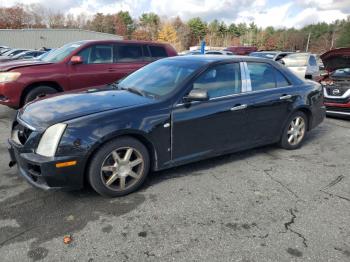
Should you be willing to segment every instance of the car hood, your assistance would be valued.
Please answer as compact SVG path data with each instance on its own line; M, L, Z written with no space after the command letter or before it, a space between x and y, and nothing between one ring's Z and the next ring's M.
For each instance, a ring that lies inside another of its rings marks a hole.
M320 58L322 59L325 69L329 71L333 71L339 69L346 68L350 68L350 48L337 48L339 49L334 49L327 52L321 55Z
M18 116L21 120L37 129L42 130L54 124L70 120L76 118L92 114L116 109L143 105L146 104L151 103L155 100L131 93L127 91L117 90L87 90L79 93L69 93L50 97L35 101L26 105L24 108L19 111Z
M8 71L14 69L23 67L34 66L52 64L52 63L45 62L38 60L12 60L14 61L9 61L1 63L0 65L0 72ZM0 61L1 62L1 59Z

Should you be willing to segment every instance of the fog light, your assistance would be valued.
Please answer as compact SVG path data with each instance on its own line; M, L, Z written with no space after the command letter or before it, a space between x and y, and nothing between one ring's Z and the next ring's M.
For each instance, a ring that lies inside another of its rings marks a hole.
M60 168L65 167L73 166L77 164L77 161L70 161L68 162L56 163L56 168Z

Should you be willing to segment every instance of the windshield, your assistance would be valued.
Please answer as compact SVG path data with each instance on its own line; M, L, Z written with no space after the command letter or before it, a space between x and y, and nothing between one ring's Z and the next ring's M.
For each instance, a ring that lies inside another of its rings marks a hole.
M290 67L303 67L307 66L309 57L311 55L307 54L289 54L291 55L287 55L283 60L285 64L285 66Z
M258 57L269 59L274 59L274 58L276 54L277 53L274 53L270 52L272 53L260 52L252 52L254 53L250 53L249 56Z
M19 53L13 56L14 59L19 58L22 56L23 56L30 53L31 52L25 51L20 53Z
M130 75L118 84L118 88L123 89L135 89L144 94L147 95L158 98L165 96L169 94L187 77L191 74L203 64L202 62L193 62L189 63L188 61L171 60L165 59L167 60L160 60L156 62L150 64L144 67Z
M39 59L42 61L47 62L53 62L51 63L59 62L63 60L75 50L85 44L85 42L76 42L74 43L70 43L63 46L51 52L45 56Z

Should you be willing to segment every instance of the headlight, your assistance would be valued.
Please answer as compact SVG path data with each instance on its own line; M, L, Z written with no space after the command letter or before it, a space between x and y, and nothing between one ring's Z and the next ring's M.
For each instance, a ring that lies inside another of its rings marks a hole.
M15 81L20 77L21 73L17 72L4 72L0 73L0 83L11 82Z
M51 157L55 156L56 151L61 138L65 130L67 125L65 124L60 123L52 126L48 128L47 129L42 136L36 151L36 153L42 155L42 156Z

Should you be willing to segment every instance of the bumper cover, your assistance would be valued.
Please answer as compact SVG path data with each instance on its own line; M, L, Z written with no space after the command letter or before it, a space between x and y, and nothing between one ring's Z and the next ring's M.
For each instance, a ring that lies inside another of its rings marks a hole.
M346 103L335 103L329 102L325 103L326 109L327 116L328 115L333 115L346 116L350 116L350 101Z
M326 116L326 107L324 106L322 106L316 109L312 110L312 117L310 125L309 123L309 128L310 130L314 128L323 122Z
M24 153L20 152L20 148L12 141L10 139L8 149L11 159L10 166L16 163L18 167L18 173L28 181L32 185L38 188L46 190L59 189L66 189L73 190L83 188L84 161L76 157L46 157L33 153ZM77 161L76 165L67 167L57 168L56 163L68 162L69 161Z

